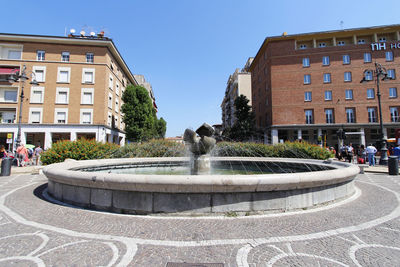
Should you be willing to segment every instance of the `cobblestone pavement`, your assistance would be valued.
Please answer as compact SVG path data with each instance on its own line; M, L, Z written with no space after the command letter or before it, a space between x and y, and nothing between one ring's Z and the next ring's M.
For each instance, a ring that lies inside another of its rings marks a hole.
M222 263L226 266L400 266L400 176L389 176L385 174L367 173L357 177L357 193L349 199L327 206L309 210L288 213L241 217L180 218L121 215L84 210L52 202L46 193L47 179L42 175L19 174L7 177L0 177L0 266L165 266L169 263Z

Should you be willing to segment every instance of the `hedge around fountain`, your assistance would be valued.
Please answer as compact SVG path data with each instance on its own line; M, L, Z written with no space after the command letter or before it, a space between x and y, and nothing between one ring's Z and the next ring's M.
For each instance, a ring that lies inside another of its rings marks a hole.
M80 139L75 141L70 141L64 140L53 144L53 146L42 154L41 160L44 165L61 162L68 158L78 160L82 160L112 158L129 158L152 157L181 157L187 155L185 145L177 142L159 139L146 142L128 144L124 146L120 146L113 144L97 142L93 140ZM254 143L228 142L219 142L216 146L212 153L213 156L224 157L272 157L295 158L318 159L324 160L334 156L333 154L320 146L311 144L304 142L287 142L283 144L269 145Z

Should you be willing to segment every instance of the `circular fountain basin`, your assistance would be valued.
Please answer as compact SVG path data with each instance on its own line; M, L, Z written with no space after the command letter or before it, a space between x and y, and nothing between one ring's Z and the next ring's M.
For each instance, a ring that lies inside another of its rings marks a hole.
M284 211L309 208L329 203L349 197L355 192L353 180L359 172L358 166L342 162L313 160L308 159L256 158L223 157L212 159L212 165L218 168L225 165L227 169L234 169L238 166L244 166L245 172L257 163L258 166L263 166L258 174L251 171L250 174L236 173L197 175L191 175L183 172L163 174L140 173L141 169L164 168L178 168L189 164L189 158L147 158L113 159L79 161L71 160L47 166L42 170L48 179L48 193L57 200L87 208L122 213L141 214L172 213L201 214L236 212L254 213ZM263 173L269 170L274 173ZM278 169L282 173L275 173ZM139 172L131 170L136 168Z

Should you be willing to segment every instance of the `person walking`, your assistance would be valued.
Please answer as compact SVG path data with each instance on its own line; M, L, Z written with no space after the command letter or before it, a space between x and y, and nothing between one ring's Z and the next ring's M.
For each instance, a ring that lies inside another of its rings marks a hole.
M28 161L28 152L24 144L20 144L16 151L18 162L18 166L21 167L25 166L27 161Z
M350 143L347 147L347 158L350 164L351 163L353 162L354 149L352 145L352 143Z
M371 144L373 143L369 144L369 146L367 146L366 151L368 158L369 166L375 166L375 154L377 151L377 149Z
M35 148L34 152L35 160L35 164L38 165L40 164L40 155L43 151L43 149L42 149L40 144L37 144L39 145Z
M5 146L4 145L0 145L0 164L1 166L2 159L5 157L7 157L7 153L5 149Z

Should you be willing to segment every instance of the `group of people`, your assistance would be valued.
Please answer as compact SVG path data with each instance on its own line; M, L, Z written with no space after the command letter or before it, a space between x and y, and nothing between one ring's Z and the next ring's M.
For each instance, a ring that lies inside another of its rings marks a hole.
M2 160L2 159L9 156L13 156L16 161L17 166L22 167L28 165L39 165L40 163L40 156L43 151L40 144L37 145L34 149L32 148L27 148L23 145L25 144L20 144L17 148L14 156L12 153L7 153L6 149L5 149L4 145L0 145L0 164Z

